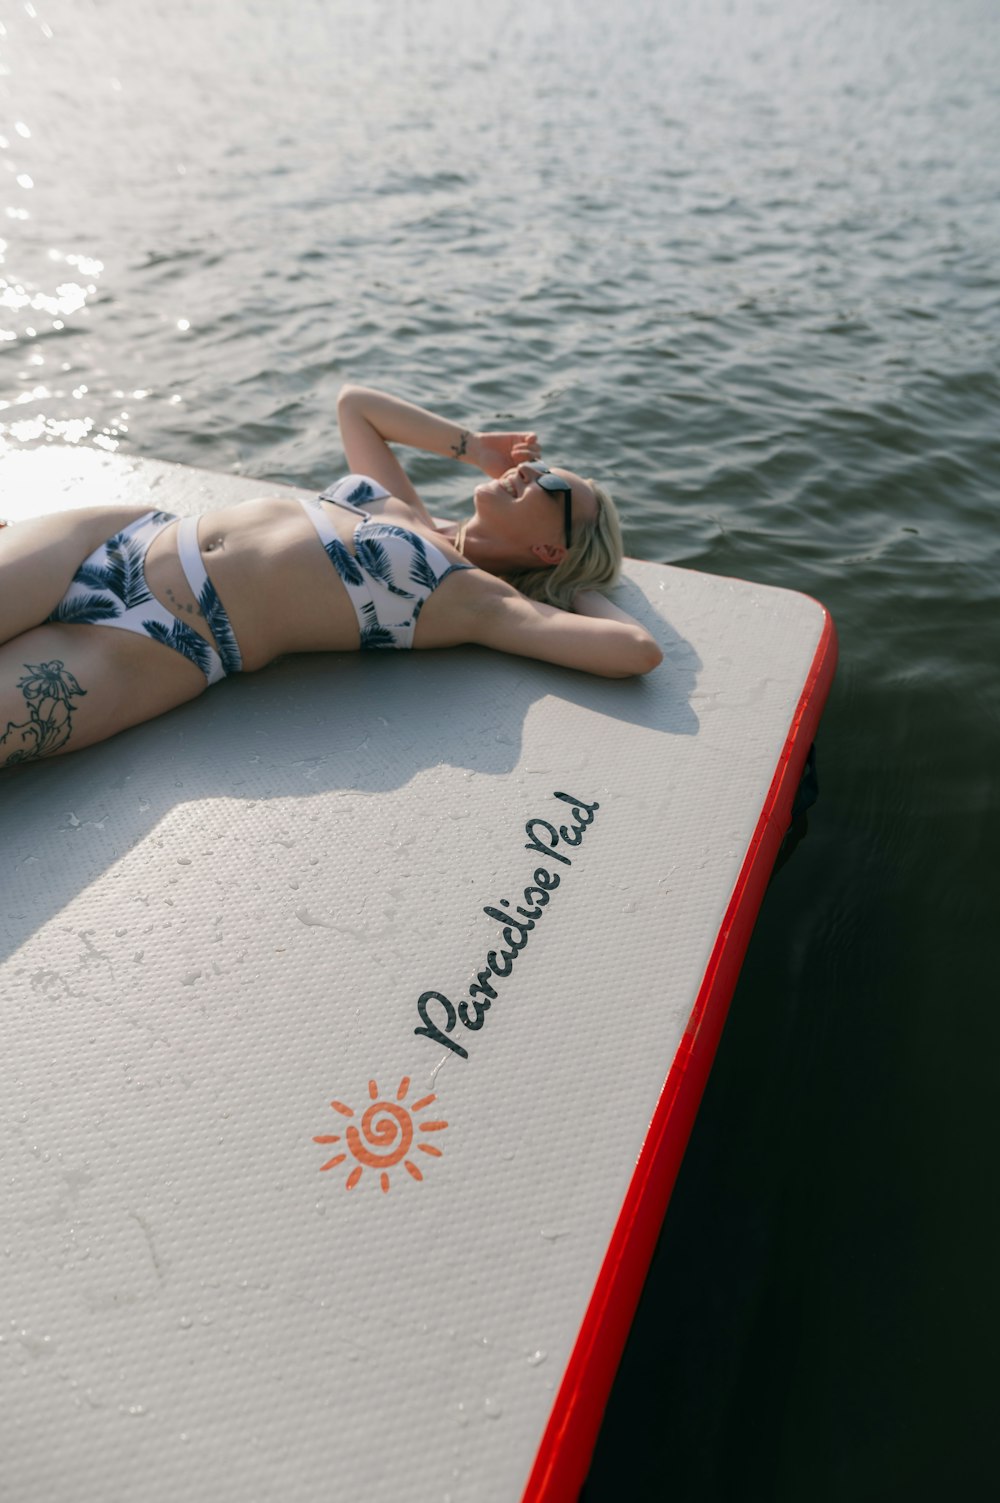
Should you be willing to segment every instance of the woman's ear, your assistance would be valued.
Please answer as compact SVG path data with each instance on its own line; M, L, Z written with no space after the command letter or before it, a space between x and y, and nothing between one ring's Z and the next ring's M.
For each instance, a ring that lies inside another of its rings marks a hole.
M566 556L566 550L564 546L541 543L537 543L531 546L531 552L544 567L554 567L561 563Z

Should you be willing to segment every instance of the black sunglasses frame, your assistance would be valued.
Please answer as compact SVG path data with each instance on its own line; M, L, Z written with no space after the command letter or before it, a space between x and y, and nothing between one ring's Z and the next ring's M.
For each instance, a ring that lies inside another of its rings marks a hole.
M538 462L532 462L531 468L535 470L537 481L541 488L554 495L562 493L564 500L564 526L565 542L568 550L572 545L572 490L570 484L563 478L555 475L546 467L540 466Z

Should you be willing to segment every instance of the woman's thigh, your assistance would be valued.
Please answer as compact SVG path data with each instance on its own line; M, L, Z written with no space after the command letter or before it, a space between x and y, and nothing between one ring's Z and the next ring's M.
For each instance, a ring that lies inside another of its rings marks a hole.
M56 513L0 528L0 644L43 623L63 597L78 567L100 544L151 508L135 506L97 506Z
M203 673L174 649L123 630L99 626L55 623L35 628L0 646L0 768L84 748L200 695L207 685Z

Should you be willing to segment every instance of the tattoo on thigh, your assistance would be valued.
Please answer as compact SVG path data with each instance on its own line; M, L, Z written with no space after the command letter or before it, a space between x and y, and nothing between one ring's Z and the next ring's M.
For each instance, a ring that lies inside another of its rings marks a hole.
M28 672L16 685L23 693L29 717L21 723L8 722L5 732L0 737L0 767L31 761L56 752L68 743L72 729L73 700L87 693L59 659L36 665L24 664Z

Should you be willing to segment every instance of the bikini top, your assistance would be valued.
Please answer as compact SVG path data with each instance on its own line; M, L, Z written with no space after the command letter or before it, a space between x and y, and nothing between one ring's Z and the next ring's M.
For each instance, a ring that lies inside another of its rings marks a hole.
M359 516L353 537L355 553L346 548L318 501L299 498L351 600L358 620L361 649L412 649L415 625L425 601L450 573L473 566L463 563L451 563L432 542L406 528L373 518L359 503L387 498L392 494L373 479L359 474L349 474L323 491L317 500L329 501Z

